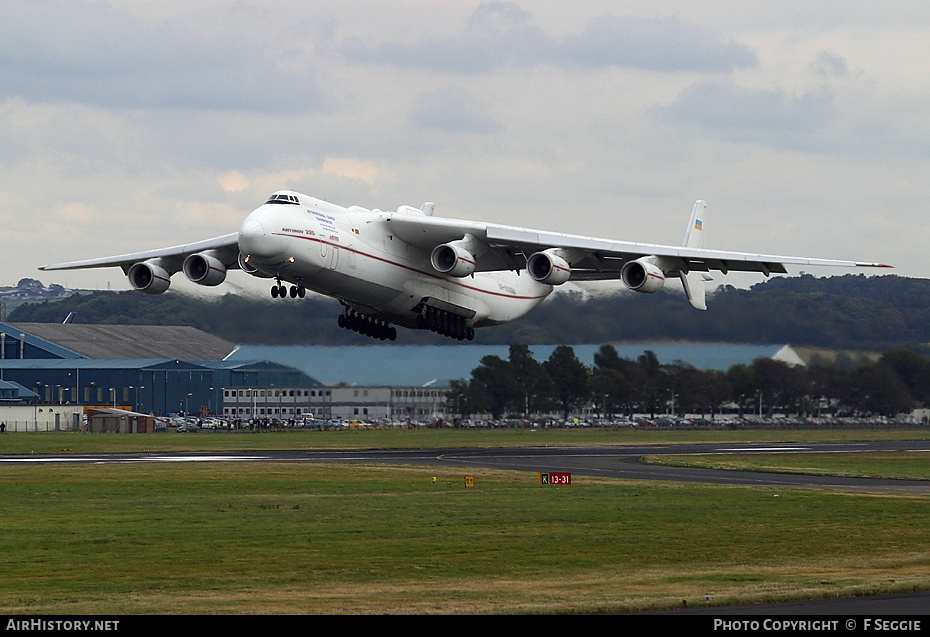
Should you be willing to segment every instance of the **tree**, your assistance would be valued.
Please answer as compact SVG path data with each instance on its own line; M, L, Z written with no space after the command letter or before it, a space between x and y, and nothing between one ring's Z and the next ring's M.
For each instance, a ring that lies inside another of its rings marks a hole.
M719 412L722 405L732 399L733 393L730 385L724 372L717 370L706 370L704 373L704 384L703 397L701 403L702 407L701 412L703 415L703 406L709 410L712 420L715 413Z
M525 416L529 414L541 411L547 405L551 389L551 384L542 365L534 358L528 346L519 344L511 344L509 351L509 363L514 380L519 388L519 396L513 408Z
M457 415L470 415L478 411L475 407L476 402L478 402L470 385L467 380L451 380L449 384L449 388L446 393L447 409Z
M752 362L752 373L757 390L761 392L763 404L770 410L800 411L802 407L802 400L808 393L805 383L804 367L792 366L784 362L768 358L759 358Z
M675 412L682 418L688 413L695 413L703 406L701 402L702 398L701 394L704 389L702 372L691 365L679 360L672 363L665 368Z
M513 408L519 401L522 396L520 386L514 378L510 364L497 356L489 355L482 358L479 366L471 371L470 394L474 411L485 411L490 413L495 420L500 419L507 410Z
M619 370L622 360L619 356L615 347L609 344L602 344L599 349L594 355L594 362L595 368L606 369L612 369Z
M570 413L582 405L589 398L588 382L589 370L577 357L570 346L559 345L552 353L543 366L553 384L553 395L562 412L566 420Z
M853 375L850 388L851 392L850 402L864 412L892 417L898 414L911 411L914 406L914 401L905 384L891 366L880 361L873 365L862 366Z
M590 394L599 414L604 417L608 417L617 412L621 402L621 398L626 392L627 380L621 372L612 368L596 367L590 375L589 380L589 386Z
M30 278L23 278L19 280L16 286L19 289L24 290L41 291L45 289L44 284L40 281L36 279Z
M810 413L821 416L821 406L834 406L838 409L847 398L851 372L843 368L821 364L811 364L806 371L808 396L815 410Z
M924 357L910 350L896 349L885 352L879 361L891 368L905 385L914 400L926 404L930 395L930 362Z
M649 378L642 366L632 360L620 357L612 345L606 344L601 346L594 356L594 368L589 377L590 391L591 396L601 413L608 415L615 413L622 408L628 414L633 413L639 405L647 399L647 389L650 384Z
M645 373L646 383L644 390L644 402L643 407L650 412L651 417L654 418L661 388L662 380L662 367L655 353L651 350L646 350L643 354L638 357L637 361L639 365Z

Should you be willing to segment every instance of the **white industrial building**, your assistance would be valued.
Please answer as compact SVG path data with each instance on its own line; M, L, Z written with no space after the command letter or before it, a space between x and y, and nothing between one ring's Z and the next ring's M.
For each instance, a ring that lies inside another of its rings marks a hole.
M404 387L375 387L339 386L335 387L279 387L223 388L223 416L229 419L251 419L299 420L309 418L328 420L400 421L411 420L424 422L433 420L445 413L446 390L442 388Z

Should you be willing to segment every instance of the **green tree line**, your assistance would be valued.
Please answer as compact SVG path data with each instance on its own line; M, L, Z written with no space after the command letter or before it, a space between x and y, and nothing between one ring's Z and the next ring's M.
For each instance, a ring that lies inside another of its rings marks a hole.
M476 344L536 343L541 344L573 344L668 339L707 342L783 344L828 348L882 351L894 348L918 349L930 341L930 280L892 276L849 275L829 278L799 277L775 277L746 290L726 286L713 292L705 312L693 310L679 291L671 289L648 295L629 292L586 297L576 293L556 293L523 318L511 324L477 330ZM233 294L194 296L169 290L163 295L147 295L131 291L83 293L63 300L24 304L11 311L7 322L61 322L71 311L77 312L77 322L94 323L189 325L239 344L368 344L370 339L337 327L336 318L343 310L336 301L315 295L299 300ZM399 342L409 344L449 344L449 339L425 330L400 330Z
M484 357L468 378L451 382L447 396L449 408L459 415L488 414L497 421L504 417L529 417L558 412L566 419L583 405L592 404L600 417L609 418L619 415L672 413L682 418L691 413L713 418L725 404L736 403L743 414L796 414L806 418L828 414L851 416L893 416L930 403L930 360L910 350L890 350L876 361L849 369L828 365L796 366L764 357L747 364L732 365L727 371L701 370L681 361L661 364L653 351L646 351L635 360L620 357L612 344L601 345L590 368L579 361L570 345L558 346L544 363L535 360L528 345L512 344L507 359L491 355Z

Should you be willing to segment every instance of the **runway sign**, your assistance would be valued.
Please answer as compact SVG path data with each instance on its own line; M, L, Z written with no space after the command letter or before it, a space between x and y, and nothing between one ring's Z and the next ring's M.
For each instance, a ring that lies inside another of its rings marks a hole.
M541 484L564 485L571 485L571 473L567 472L549 472L547 473L538 473L538 483Z

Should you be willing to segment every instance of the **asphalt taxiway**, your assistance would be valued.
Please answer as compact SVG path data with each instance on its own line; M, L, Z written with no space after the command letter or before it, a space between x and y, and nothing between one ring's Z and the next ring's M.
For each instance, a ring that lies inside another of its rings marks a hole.
M930 451L930 441L875 441L871 442L680 444L623 446L479 448L461 449L333 450L286 450L239 452L201 452L21 455L0 456L0 464L185 462L312 462L408 464L469 468L483 468L535 472L568 472L579 475L645 480L659 480L770 487L823 488L920 495L930 494L930 481L784 474L675 467L640 462L644 456L687 455L838 454L883 452L901 454Z

